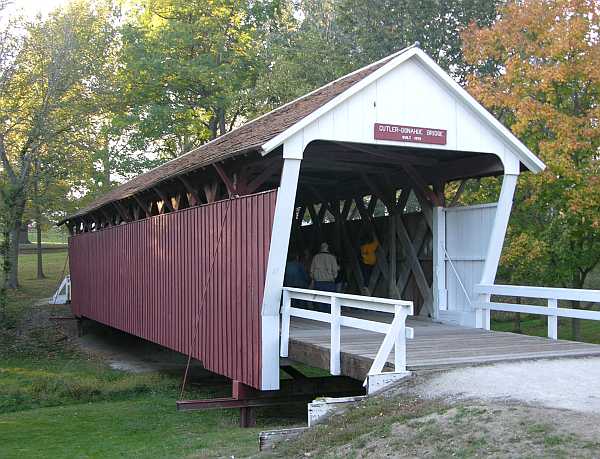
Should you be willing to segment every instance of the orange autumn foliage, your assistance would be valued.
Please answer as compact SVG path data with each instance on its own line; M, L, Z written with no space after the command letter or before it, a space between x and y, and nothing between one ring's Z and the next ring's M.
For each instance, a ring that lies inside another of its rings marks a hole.
M500 11L498 19L488 29L471 25L463 34L465 60L474 69L467 80L467 90L498 117L535 153L547 164L547 170L537 175L526 173L521 176L507 243L503 256L504 275L514 281L542 282L581 288L589 272L600 263L600 2L584 0L525 0L508 2ZM523 258L529 258L536 269L529 272L521 266ZM524 251L524 247L536 247L535 251ZM538 269L541 259L545 269Z

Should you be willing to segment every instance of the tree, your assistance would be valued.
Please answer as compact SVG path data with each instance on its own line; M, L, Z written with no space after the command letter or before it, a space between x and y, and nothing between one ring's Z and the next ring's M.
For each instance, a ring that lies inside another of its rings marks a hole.
M468 80L468 90L492 111L547 164L547 170L540 175L525 174L520 177L507 245L502 259L508 270L514 269L525 279L573 288L582 288L588 275L600 262L600 130L598 123L600 116L600 47L598 29L600 22L600 9L597 2L584 0L529 0L509 3L501 9L499 19L490 27L471 26L463 35L466 61L475 68ZM531 265L529 272L521 267L524 256ZM574 321L574 337L579 338L578 322ZM572 307L581 307L576 301Z
M265 49L270 70L260 80L261 99L266 101L266 108L270 109L312 90L355 69L376 61L418 41L421 47L456 78L462 80L468 68L462 56L460 31L471 22L481 25L489 25L495 17L499 0L461 0L443 1L421 0L414 1L368 0L302 0L298 2L290 2L281 10L287 15L282 18L287 25L274 32L269 38L269 46Z
M422 49L428 53L436 62L460 81L464 78L467 67L463 59L460 32L472 22L480 26L490 25L495 17L499 0L453 0L447 1L425 0L372 0L368 1L354 0L339 0L340 22L345 35L351 37L350 43L352 44L350 58L358 66L365 65L392 53L403 47L419 42Z
M106 45L102 22L98 20L103 14L102 10L83 1L70 3L64 10L58 10L43 20L39 18L33 22L18 18L10 21L3 32L5 40L0 51L0 158L2 162L2 185L1 193L10 240L7 260L9 264L6 285L10 288L18 287L18 258L19 250L18 237L27 203L31 196L35 165L38 160L43 161L43 153L49 151L60 152L64 166L77 164L70 150L66 149L69 137L77 134L81 125L92 111L93 76Z
M153 150L159 157L171 158L231 130L237 123L245 118L254 101L248 95L255 82L261 67L259 56L263 43L263 27L262 22L272 8L271 2L248 2L236 0L145 0L131 15L123 30L124 55L128 82L129 112L127 121L135 126L130 141L141 151Z

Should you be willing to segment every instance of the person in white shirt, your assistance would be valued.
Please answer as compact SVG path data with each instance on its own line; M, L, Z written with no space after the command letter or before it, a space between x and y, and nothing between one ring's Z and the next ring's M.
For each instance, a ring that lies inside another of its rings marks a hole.
M335 281L340 269L336 257L329 252L329 248L327 243L323 242L320 247L320 251L313 257L310 269L310 273L314 283L314 288L317 290L336 292L336 285Z

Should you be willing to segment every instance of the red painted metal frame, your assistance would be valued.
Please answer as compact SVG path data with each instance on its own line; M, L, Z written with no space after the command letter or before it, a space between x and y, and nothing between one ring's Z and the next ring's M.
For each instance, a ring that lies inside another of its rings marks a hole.
M89 318L186 354L203 362L204 368L259 389L261 381L261 308L277 191L271 191L191 208L71 237L69 241L69 253L72 288L72 309L76 316ZM201 298L214 256L213 272L208 282L204 305ZM222 227L220 247L216 244Z

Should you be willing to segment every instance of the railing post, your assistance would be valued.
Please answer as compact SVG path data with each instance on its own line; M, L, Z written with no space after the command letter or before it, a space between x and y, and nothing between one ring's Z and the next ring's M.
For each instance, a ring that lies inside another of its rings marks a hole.
M330 355L330 373L333 375L341 375L341 360L340 356L341 348L341 340L340 333L341 335L340 324L341 308L337 297L331 295L331 332Z
M557 309L558 307L558 303L557 299L548 299L548 304L549 312L553 314L548 316L548 338L556 340L558 337L558 313Z
M492 330L491 329L491 309L487 308L483 310L483 321L484 329L488 331ZM485 302L488 303L491 301L491 295L485 295Z
M288 357L289 341L290 319L290 311L291 303L290 292L284 289L283 292L283 301L281 313L281 326L280 349L280 357Z
M395 338L394 347L394 371L398 373L406 371L406 315L404 307L400 305L395 305L395 317L401 321Z
M476 320L475 327L478 328L484 329L489 331L491 328L491 311L489 308L477 307L475 311L475 316ZM479 297L479 303L489 303L491 299L491 295L487 294L480 294Z

